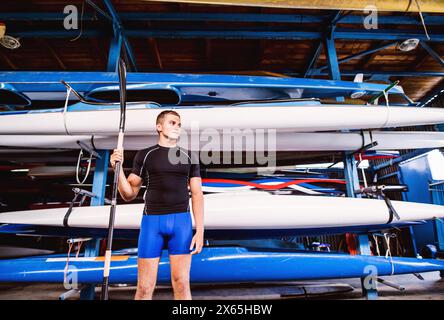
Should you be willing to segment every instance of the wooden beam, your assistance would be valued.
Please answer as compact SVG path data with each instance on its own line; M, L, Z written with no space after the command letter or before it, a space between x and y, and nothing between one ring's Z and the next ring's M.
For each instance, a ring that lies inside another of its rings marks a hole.
M0 53L0 55L1 57L12 70L17 70L19 69L10 59L4 52L1 48Z
M381 54L381 50L368 55L362 64L361 70L365 70L372 62L373 58L378 55ZM383 40L382 42L380 42L375 46L383 46L384 44Z
M160 70L163 70L163 65L158 46L157 42L155 38L150 37L148 40L157 65ZM152 26L149 20L147 23L149 28L153 27Z
M327 0L144 0L147 1L177 3L185 3L207 5L228 5L235 6L258 7L284 8L291 9L333 10L343 10L362 11L367 9L369 4L368 0L351 0L347 1ZM428 12L441 13L444 6L444 0L421 0L420 8L411 1L407 1L393 0L389 1L385 0L373 0L370 3L376 7L378 11L401 12L420 12L419 8L423 12Z
M212 64L212 44L211 39L204 39L205 43L205 54L206 60L207 70L211 70L213 69Z
M157 64L159 69L162 70L163 70L163 66L160 54L158 47L157 42L155 38L149 38L148 40L151 46L154 56L156 63Z
M417 54L417 59L414 60L406 69L406 71L419 71L421 66L422 66L429 56L428 52L427 52L424 48L420 54Z
M67 70L67 68L66 66L55 51L49 42L48 42L44 39L40 39L41 43L48 48L49 51L52 56L57 62L62 70Z
M107 56L105 52L105 47L103 44L103 42L99 43L97 39L91 37L90 42L91 44L90 49L92 56L95 57L96 62L98 68L103 65L106 65L107 60Z

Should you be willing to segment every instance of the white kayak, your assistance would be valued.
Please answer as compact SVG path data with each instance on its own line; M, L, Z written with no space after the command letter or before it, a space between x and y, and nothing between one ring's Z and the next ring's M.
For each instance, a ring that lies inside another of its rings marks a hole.
M444 123L444 109L438 108L338 105L293 105L288 102L269 104L262 103L254 104L221 106L177 107L172 108L180 113L181 117L183 130L191 134L192 130L254 129L275 129L281 132L301 132L383 128ZM99 109L79 103L74 110L71 106L66 113L62 109L22 112L0 113L0 134L50 135L82 135L86 134L105 135L117 134L119 126L120 112L119 107L103 107ZM156 134L155 121L158 114L166 109L143 104L127 107L125 135L143 135Z
M242 230L299 229L398 224L406 222L426 220L444 217L444 206L411 202L391 201L400 219L392 216L383 200L339 197L280 195L257 191L244 191L240 192L213 194L205 195L205 228L209 230ZM101 206L99 207L78 207L73 209L70 215L66 216L67 208L62 208L22 211L0 213L0 224L21 224L47 226L63 226L87 228L108 228L110 206ZM117 205L115 228L120 229L139 229L144 204Z
M186 149L196 151L275 151L350 151L358 149L373 142L378 142L377 146L371 148L368 150L392 150L426 148L437 148L444 147L444 132L392 131L363 131L362 133L358 132L280 132L269 134L251 136L251 140L240 137L239 143L233 143L230 135L220 135L218 139L214 139L207 135L183 136L178 144ZM43 148L56 148L79 149L78 140L97 149L107 150L114 149L117 144L117 136L63 135L0 135L0 147ZM139 150L158 143L158 135L129 135L124 138L124 150Z

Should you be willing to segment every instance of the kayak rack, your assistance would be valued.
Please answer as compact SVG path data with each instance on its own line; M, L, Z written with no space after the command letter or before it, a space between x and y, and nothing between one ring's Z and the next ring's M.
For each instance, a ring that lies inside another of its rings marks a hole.
M91 147L85 143L81 141L77 141L77 143L80 147L80 149L76 167L76 179L77 183L81 185L84 184L87 179L89 175L93 157L98 158L100 158L100 155L98 154L94 145L94 135L92 135L91 138ZM86 172L82 180L81 182L80 180L79 173L82 169L81 164L82 161L87 161ZM84 152L87 152L89 155L89 157L84 157Z
M82 196L82 199L90 196L90 206L100 206L106 204L110 204L110 200L105 197L106 184L110 154L110 150L96 150L98 155L95 161L95 167L92 190L90 191L79 189L75 192L78 197ZM98 238L93 238L85 244L84 257L96 257L100 255L100 248L102 239ZM95 296L95 290L96 284L89 284L80 288L80 299L85 300L93 300Z
M391 223L394 217L399 220L400 218L399 214L396 211L392 204L390 199L385 193L385 191L408 191L408 187L404 185L398 186L374 185L376 186L371 186L360 189L356 189L355 192L357 194L367 195L373 198L383 199L388 208L389 212L389 218L387 224Z
M403 286L379 277L377 279L378 282L387 286L391 287L400 291L405 291L405 287L403 287Z
M82 290L86 287L85 286L81 286L77 289L71 289L64 293L60 295L58 299L61 300L66 300L70 298L76 297L80 295L81 291Z
M68 227L68 221L69 217L72 212L72 211L75 204L76 203L80 204L77 206L81 207L84 203L85 201L88 197L92 199L97 198L97 195L87 190L82 189L78 188L74 188L72 189L75 195L72 201L71 202L69 207L64 217L64 219L63 223L65 227ZM110 200L106 198L103 199L103 200L105 204L111 204ZM81 197L80 201L78 201L79 197Z

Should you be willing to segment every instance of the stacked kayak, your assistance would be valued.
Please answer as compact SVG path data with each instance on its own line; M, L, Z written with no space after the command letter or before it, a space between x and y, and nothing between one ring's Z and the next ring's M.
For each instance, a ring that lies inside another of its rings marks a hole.
M274 129L279 132L303 132L362 129L374 129L444 123L444 109L438 108L401 107L345 105L303 105L286 102L267 104L253 103L242 105L177 107L173 108L180 113L183 130L191 134L193 130L197 130L262 129ZM79 103L66 109L60 109L6 112L0 113L0 135L116 135L120 118L120 109L113 105L96 107ZM141 104L127 107L125 136L136 135L157 135L156 129L153 125L157 116L164 109L151 105Z
M206 247L200 254L193 256L190 277L191 283L219 283L242 282L283 281L364 277L368 275L373 276L382 276L398 274L417 273L444 270L444 261L428 259L404 258L390 258L370 256L356 256L319 252L314 253L293 251L266 251L254 250L242 247ZM70 258L67 267L67 257L57 256L45 256L41 257L0 260L0 282L56 282L101 283L103 276L103 269L104 261L103 257L88 257ZM111 262L110 283L137 283L137 256L114 255ZM159 264L158 275L158 283L171 283L168 253L164 250Z
M378 144L368 150L392 150L426 148L437 148L444 147L444 132L393 131L334 132L290 132L258 131L256 135L250 135L252 143L231 143L235 136L230 132L223 134L223 130L214 136L214 132L203 132L193 135L184 135L177 144L183 148L194 151L242 151L246 152L277 151L354 151L373 142ZM45 148L74 149L80 149L79 141L93 148L104 150L114 149L117 144L117 135L92 135L88 134L76 135L52 134L0 134L0 147ZM143 134L145 135L127 135L124 142L124 150L139 150L158 143L158 135ZM242 138L242 133L236 135ZM215 142L213 137L219 138Z
M307 196L276 194L258 191L248 191L208 194L204 196L205 210L205 229L210 230L276 230L321 228L375 225L382 225L389 227L394 224L426 220L444 217L444 206L421 203L398 201L392 201L392 205L396 212L398 217L390 210L384 200L372 199L323 196ZM59 208L6 212L0 213L0 224L22 224L42 226L108 229L109 206L87 206L85 207L74 207L71 212L67 213L67 208ZM144 203L138 204L126 204L117 206L115 225L115 229L139 229Z

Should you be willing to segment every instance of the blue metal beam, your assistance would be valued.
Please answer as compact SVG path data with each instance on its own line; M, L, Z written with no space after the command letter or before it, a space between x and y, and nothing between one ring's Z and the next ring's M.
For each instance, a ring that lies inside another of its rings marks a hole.
M117 72L118 64L120 57L122 45L122 37L119 33L116 38L112 38L110 42L110 46L109 50L107 66L107 71L112 72Z
M331 80L341 80L341 75L335 47L334 39L327 36L324 42L327 56L328 68L328 74Z
M123 12L119 14L122 21L216 21L239 22L289 23L302 24L307 23L321 23L327 21L330 15L282 14L250 13L201 13L179 12ZM62 21L67 16L60 12L0 12L0 20L5 22L16 21ZM421 22L416 16L402 16L396 15L394 16L382 16L378 17L378 24L399 25L405 24L408 25L416 25ZM444 16L440 15L431 15L423 14L426 25L444 25ZM361 15L349 15L342 18L340 23L349 24L363 24L365 16ZM83 16L84 21L92 20L94 15L86 11Z
M322 50L322 42L321 40L317 46L317 47L309 64L304 75L304 78L306 78L311 75L311 69L315 66L320 54Z
M106 185L108 170L108 163L110 155L108 150L99 150L98 153L101 158L97 158L96 163L94 174L93 183L92 193L93 193L97 196L93 198L92 197L90 205L93 206L99 206L104 205L105 193L106 189Z
M389 161L384 162L372 167L372 171L377 171L382 169L393 165L398 163L412 158L432 150L434 149L417 149L413 151L403 155L397 158L388 160Z
M424 41L420 41L421 46L437 61L440 65L444 67L444 59L435 51Z
M110 0L103 0L103 1L109 12L110 13L113 20L113 24L114 38L118 38L120 43L120 38L121 38L127 54L131 64L134 68L134 71L137 71L137 69L135 57L131 46L129 41L126 36L125 33L122 23L117 12L112 4Z
M94 9L104 17L108 19L110 22L114 22L113 18L104 11L97 5L91 0L86 0L86 4L87 3ZM89 19L93 19L95 17L92 15L90 15ZM86 20L88 19L84 14L84 19L82 20Z
M354 154L346 152L344 154L344 175L346 180L346 184L347 196L350 197L361 197L360 193L359 195L355 194L355 190L360 188L358 172L357 173L357 168L354 156Z
M33 30L27 29L29 30L16 31L8 30L8 34L15 37L24 38L72 38L78 36L79 32L78 30L54 30L56 29L48 30ZM82 37L89 38L101 38L110 36L112 33L106 30L94 30L90 29L88 30L82 30Z
M341 81L341 76L335 45L334 33L336 28L336 23L341 17L341 11L336 11L333 16L330 23L327 28L324 34L324 46L327 58L328 73L331 80ZM344 97L339 96L335 98L339 102L344 102Z
M181 38L185 39L202 38L235 39L263 39L286 40L296 40L321 39L324 33L317 31L261 31L239 30L237 29L229 30L154 30L131 29L124 32L127 37L144 38L163 38L172 39ZM362 30L346 28L337 28L334 34L334 39L355 40L388 40L392 41L399 40L404 40L410 38L417 38L423 41L428 40L425 34L408 32L397 30ZM29 37L70 38L78 35L78 31L74 30L28 30L17 31L10 30L9 34L16 37L25 38ZM108 34L105 30L83 30L82 37L102 37ZM444 34L431 34L430 42L444 42Z
M332 21L328 27L324 35L325 51L326 51L328 71L330 78L337 81L341 81L341 75L335 45L335 34L336 24L342 17L341 11L338 11L335 15ZM344 175L346 182L347 197L361 197L361 194L355 194L355 190L360 188L358 173L354 153L344 152L343 155L344 171ZM365 255L370 255L370 247L367 235L359 235L357 240L360 254ZM368 290L365 285L365 278L362 278L362 284L363 292L369 299L373 299L377 295L376 290ZM344 101L344 97L337 97L336 101Z
M335 45L336 24L340 19L344 17L341 11L337 11L326 31L324 35L325 51L326 51L328 71L330 78L337 81L341 81L341 75ZM355 190L360 188L358 173L354 153L344 152L343 155L344 171L344 175L346 182L347 197L362 197L359 195L355 194ZM367 235L359 235L357 240L359 249L359 253L364 255L369 254L370 249ZM373 298L375 294L375 290L369 291L363 284L363 293L369 298ZM335 98L338 101L344 101L344 96ZM365 278L361 278L362 282L364 285Z
M392 173L391 173L381 176L378 177L378 183L381 180L389 179L390 178L397 177L399 176L399 172L397 171Z
M133 71L137 72L137 70L136 59L130 43L128 38L127 37L123 37L123 44L125 48L125 52L126 52L130 61Z
M92 193L93 193L97 196L93 198L92 197L90 205L93 206L99 206L104 205L106 185L107 175L108 171L109 151L107 150L99 150L98 153L100 157L96 159L96 164L94 173ZM100 255L100 239L93 239L85 246L85 257L92 257ZM93 300L95 295L95 285L88 285L87 287L81 290L81 300Z
M356 70L350 71L344 70L340 72L344 76L353 76L359 73L363 73L365 77L368 76L376 75L380 76L384 75L396 77L444 77L444 72L432 71L420 71L416 72L412 71L400 72L396 71L392 71L362 70ZM323 76L330 74L326 71L320 71L316 69L311 71L310 75L315 76ZM294 73L287 73L287 75L294 75Z
M428 40L427 36L423 33L412 33L407 31L395 30L368 30L364 31L360 30L353 31L352 29L338 28L335 32L335 39L356 40L358 39L363 40L404 40L410 38L416 38L423 41L427 41ZM429 41L440 42L444 41L444 34L429 34L431 38Z
M371 49L364 51L358 53L339 60L338 61L339 64L367 55L385 49L385 48L393 46L397 44L399 42L390 42L390 43L375 47ZM316 70L322 71L328 68L328 64L327 66L324 66L317 69Z
M353 197L362 198L361 194L356 194L354 190L360 189L359 178L354 154L349 152L344 152L344 174L346 181L346 189L348 197ZM358 234L357 240L358 251L360 255L370 255L371 253L368 236L367 234ZM363 291L363 295L367 297L367 299L377 299L377 292L376 287L372 289L367 287L366 282L366 277L361 277L361 286Z

